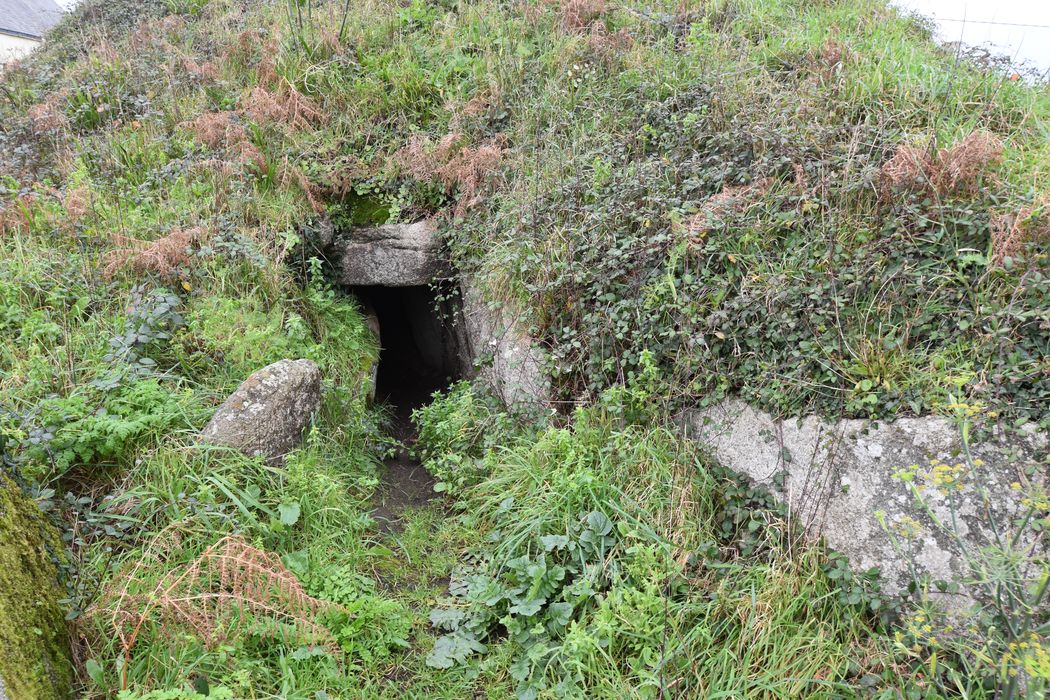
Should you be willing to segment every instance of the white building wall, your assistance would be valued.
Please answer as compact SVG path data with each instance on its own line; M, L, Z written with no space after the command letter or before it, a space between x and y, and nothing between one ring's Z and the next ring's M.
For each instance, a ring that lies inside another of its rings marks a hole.
M20 58L28 54L41 43L36 40L0 33L0 66L14 59Z

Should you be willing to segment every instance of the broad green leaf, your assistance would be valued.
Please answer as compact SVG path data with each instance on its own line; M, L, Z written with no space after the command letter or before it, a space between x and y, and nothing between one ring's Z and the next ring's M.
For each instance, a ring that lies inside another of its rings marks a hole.
M278 509L281 523L287 526L291 526L296 524L300 518L301 508L299 503L295 502L283 503L278 505Z
M561 549L566 547L569 542L569 537L564 535L545 535L540 538L542 544L543 544L545 551L549 552L555 549Z

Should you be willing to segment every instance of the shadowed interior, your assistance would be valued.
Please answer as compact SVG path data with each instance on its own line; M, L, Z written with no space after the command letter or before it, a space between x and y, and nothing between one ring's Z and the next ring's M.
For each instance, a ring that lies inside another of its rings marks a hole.
M412 409L424 404L434 392L445 388L459 376L454 346L450 342L451 335L437 303L434 290L425 286L391 287L370 286L353 288L354 292L367 312L374 313L378 320L381 350L379 360L376 391L376 401L388 404L395 410L399 423L407 423Z
M376 382L376 401L389 407L393 416L392 434L408 447L417 436L411 420L412 411L428 402L433 393L445 388L460 375L454 338L434 291L426 286L391 287L368 286L351 288L367 313L373 315L378 322L381 347ZM401 526L402 515L407 509L425 506L434 496L434 480L407 449L401 449L385 460L371 514L382 532L397 532Z

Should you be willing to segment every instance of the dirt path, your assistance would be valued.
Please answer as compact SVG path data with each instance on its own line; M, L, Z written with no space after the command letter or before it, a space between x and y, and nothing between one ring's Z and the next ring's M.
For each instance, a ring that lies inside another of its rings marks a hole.
M401 449L397 455L384 461L380 474L380 484L373 498L373 507L371 514L376 521L379 532L386 534L400 532L402 515L406 510L423 507L439 496L433 491L434 479L406 449Z
M379 532L385 534L396 533L401 530L402 515L407 510L423 507L440 496L432 490L436 481L409 452L416 439L416 432L411 420L412 410L429 400L430 388L423 383L408 387L402 386L395 387L384 395L383 400L394 407L394 435L405 447L399 450L397 455L384 460L380 473L380 484L373 497L371 514L376 521Z

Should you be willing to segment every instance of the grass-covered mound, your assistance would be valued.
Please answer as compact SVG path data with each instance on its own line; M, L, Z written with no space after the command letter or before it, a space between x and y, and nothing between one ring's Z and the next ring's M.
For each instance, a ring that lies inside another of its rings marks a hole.
M321 211L337 226L454 213L463 217L447 227L457 264L529 307L538 336L549 344L563 399L592 395L637 370L642 351L653 352L676 397L692 402L732 392L777 411L887 416L936 410L949 386L1019 417L1045 423L1048 403L1045 257L1049 98L1046 91L970 65L931 43L925 29L876 0L824 3L760 0L614 6L601 0L528 3L321 3L315 1L243 10L217 1L88 9L58 32L47 58L9 78L4 148L21 186L50 175L72 184L109 173L140 193L163 191L163 231L143 231L149 219L127 218L108 234L148 240L203 221L210 241L219 210L204 215L192 201L230 199L225 193L244 171L273 196L249 215L276 232Z
M879 0L607 3L602 0L522 2L283 2L87 0L31 59L6 71L0 86L0 427L5 457L64 520L72 555L67 578L79 682L87 696L164 697L987 697L1046 685L1045 628L1015 648L994 634L972 648L938 642L924 617L895 629L885 603L839 561L797 541L764 496L739 484L659 424L668 409L736 394L776 411L882 416L938 410L950 394L1015 422L1048 423L1049 390L1046 257L1050 95L958 60ZM367 514L383 440L365 396L375 345L355 304L327 284L317 250L335 227L411 220L439 215L454 262L496 300L516 303L549 351L559 398L590 405L549 425L522 425L464 385L419 414L421 454L452 500L407 517L402 532L383 537ZM284 357L314 359L325 374L324 406L303 447L279 467L197 445L194 435L220 401L252 371ZM215 586L227 561L246 574L234 588Z

